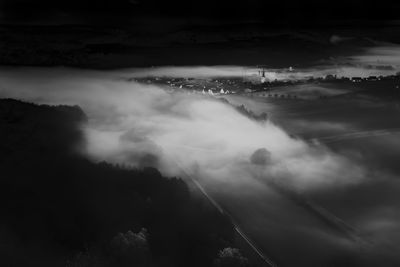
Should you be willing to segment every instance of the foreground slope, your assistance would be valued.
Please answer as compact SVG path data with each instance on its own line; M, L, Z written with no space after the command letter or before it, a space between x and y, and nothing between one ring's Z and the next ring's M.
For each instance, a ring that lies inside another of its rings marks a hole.
M4 98L0 103L0 211L0 251L2 266L185 266L211 266L221 249L230 246L233 239L233 230L229 221L200 200L192 197L184 181L174 178L168 179L164 177L155 169L132 170L104 163L95 164L81 157L77 152L85 140L79 126L86 122L86 116L79 107L34 105Z

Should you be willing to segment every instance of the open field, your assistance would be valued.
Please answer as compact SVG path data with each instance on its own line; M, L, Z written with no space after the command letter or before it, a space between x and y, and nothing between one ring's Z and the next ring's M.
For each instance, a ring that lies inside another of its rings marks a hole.
M366 266L379 264L380 259L389 260L387 264L397 265L389 259L394 259L398 251L399 233L398 219L400 182L399 178L400 170L397 160L400 155L400 134L399 130L400 120L400 110L397 103L370 101L364 99L343 97L312 101L289 101L252 97L231 96L227 99L234 104L242 104L256 112L268 112L272 121L298 138L321 144L338 154L342 155L366 168L365 181L357 182L347 187L333 187L318 191L303 192L302 196L313 201L348 224L355 230L366 245L344 239L340 242L335 242L320 240L316 243L321 245L309 247L303 242L286 242L275 248L279 242L280 234L273 234L291 231L295 232L289 235L294 236L300 232L303 236L294 240L308 240L307 244L312 244L313 235L329 235L324 226L312 224L294 212L297 208L280 207L287 210L281 222L271 227L271 217L278 218L277 214L266 216L263 222L260 214L269 212L271 200L265 198L265 194L260 194L261 199L255 200L259 209L245 218L259 218L258 229L248 230L257 232L256 236L261 244L265 244L267 249L276 248L275 255L285 255L285 251L292 255L298 253L298 257L291 262L286 262L287 266L301 262L302 257L310 253L314 253L316 262L306 262L310 266L319 265L318 258L325 259L329 258L329 253L347 255L342 264L348 259L352 266ZM243 200L239 200L238 205L243 205ZM277 238L271 243L272 235ZM307 261L311 258L304 257Z

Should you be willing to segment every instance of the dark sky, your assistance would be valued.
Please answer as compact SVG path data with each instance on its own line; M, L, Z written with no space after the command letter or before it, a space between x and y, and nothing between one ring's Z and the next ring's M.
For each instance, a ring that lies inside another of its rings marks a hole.
M367 3L361 0L346 0L329 1L313 0L297 1L281 0L277 1L259 0L244 0L240 1L218 0L189 1L179 0L63 0L56 1L52 0L0 0L0 21L5 22L27 23L34 22L57 22L65 20L80 22L109 23L118 22L137 17L149 17L173 19L188 18L223 21L228 20L254 20L267 22L286 21L296 21L351 20L364 19L378 21L400 19L400 4L393 4L387 0L377 1L373 3Z

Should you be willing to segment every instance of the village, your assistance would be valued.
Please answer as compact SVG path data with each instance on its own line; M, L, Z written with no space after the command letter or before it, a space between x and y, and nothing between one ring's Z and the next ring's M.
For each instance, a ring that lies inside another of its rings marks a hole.
M334 96L337 94L325 94L317 91L312 97L306 96L298 90L296 86L301 87L337 87L337 86L349 88L350 92L357 92L364 91L374 94L386 95L400 97L400 72L394 75L382 76L354 77L339 77L336 75L329 74L324 77L310 77L299 79L291 79L271 80L266 77L266 72L264 68L260 68L256 74L246 75L239 77L192 78L160 77L152 76L140 78L132 78L128 81L135 81L141 83L153 84L170 87L169 92L173 92L180 90L190 94L200 94L215 97L224 95L235 94L253 97L261 97L279 99L290 99L292 100L305 99L326 98L330 96ZM293 71L293 67L289 67L288 71ZM378 86L380 90L375 90Z

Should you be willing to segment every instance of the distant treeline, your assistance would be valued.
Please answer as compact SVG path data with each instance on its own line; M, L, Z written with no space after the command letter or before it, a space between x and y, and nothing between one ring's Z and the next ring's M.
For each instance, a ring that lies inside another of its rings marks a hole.
M232 245L234 234L233 228L228 219L220 214L204 201L191 195L185 182L177 178L165 178L156 169L150 168L135 170L123 168L106 163L94 163L82 157L74 151L85 141L80 125L86 122L86 117L82 110L78 107L36 105L9 99L0 100L0 266L184 266L211 266L217 263L222 266L217 258L223 249Z
M217 99L224 103L228 104L234 107L237 111L250 119L257 121L267 121L268 119L268 114L264 112L260 114L257 114L252 111L253 110L248 109L243 105L236 106L229 102L227 99L223 98L221 98Z

